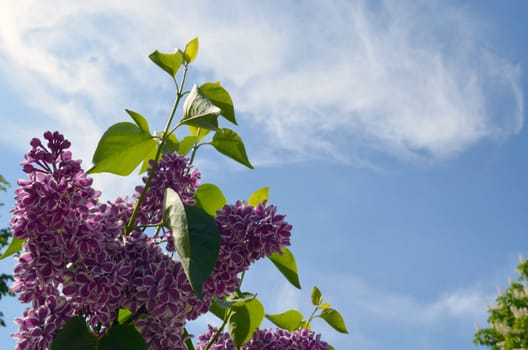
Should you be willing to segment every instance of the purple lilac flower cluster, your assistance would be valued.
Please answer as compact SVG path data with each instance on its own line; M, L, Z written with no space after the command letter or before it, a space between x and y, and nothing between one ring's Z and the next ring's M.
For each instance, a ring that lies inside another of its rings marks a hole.
M185 349L183 329L185 322L207 312L213 297L221 298L235 290L239 283L238 275L257 259L281 250L281 246L289 245L291 226L284 221L284 215L276 215L276 207L263 204L253 207L244 202L228 205L218 212L216 219L221 235L221 245L218 261L211 276L204 284L202 301L195 296L180 263L170 258L160 246L160 238L148 236L143 230L137 229L124 236L124 229L143 187L138 187L134 201L119 198L113 202L103 203L98 202L99 193L91 187L92 181L81 168L80 161L71 159L70 144L59 132L45 132L46 146L38 138L31 141L32 149L26 154L23 169L28 175L28 180L19 180L19 187L15 192L15 207L10 225L15 236L25 241L14 272L15 281L12 290L19 293L20 301L32 304L16 322L20 328L13 336L18 339L17 350L49 348L54 337L69 318L79 315L84 317L93 330L98 329L101 335L109 328L119 308L127 308L134 314L147 314L136 322L150 349ZM192 205L200 174L191 168L186 158L173 154L166 154L158 163L135 226L161 222L163 191L168 187L174 189L186 204Z
M240 348L242 350L326 350L330 349L327 343L321 340L321 336L311 331L304 329L293 331L289 331L281 329L271 330L273 329L257 329L251 340ZM224 332L220 334L213 344L209 349L212 350L236 350L235 346L228 334ZM199 336L199 340L195 350L204 350L218 331L215 327L209 326L209 331Z

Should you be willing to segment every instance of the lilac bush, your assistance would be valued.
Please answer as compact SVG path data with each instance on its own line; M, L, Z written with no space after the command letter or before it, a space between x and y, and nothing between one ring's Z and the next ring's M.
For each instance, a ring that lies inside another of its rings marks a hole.
M240 291L243 275L256 260L268 257L294 286L300 288L295 259L288 249L292 227L273 205L268 204L267 191L258 190L247 200L228 204L219 188L211 184L200 185L201 173L191 164L199 147L209 145L225 156L251 168L242 140L232 129L218 127L218 117L222 116L230 123L237 124L231 97L219 83L206 83L185 92L184 84L188 66L197 55L198 41L193 38L183 50L168 54L155 51L148 57L171 76L176 86L176 99L164 130L151 134L147 119L138 113L126 110L133 121L114 124L103 135L94 154L92 167L86 172L68 150L71 144L57 131L44 133L44 141L34 137L22 167L28 178L18 181L10 224L14 239L3 257L16 253L13 289L21 302L28 305L21 317L15 320L19 330L12 336L17 340L16 350L86 349L193 350L192 337L185 328L186 323L209 311L224 320L222 326L199 337L198 349L232 349L244 345L243 349L330 349L320 336L308 330L313 317L320 317L337 330L347 332L342 317L318 296L315 310L306 321L297 310L285 322L283 314L265 316L285 330L257 330L264 317L264 308L254 294ZM103 203L88 174L103 172L126 176L138 167L147 172L131 197L120 197ZM175 129L185 125L189 127L190 135L179 141L174 134ZM174 127L173 118L184 95L183 115ZM246 322L256 326L249 329L237 323ZM226 323L233 334L222 333ZM177 83L176 76L182 66L181 81ZM201 141L209 134L211 141Z

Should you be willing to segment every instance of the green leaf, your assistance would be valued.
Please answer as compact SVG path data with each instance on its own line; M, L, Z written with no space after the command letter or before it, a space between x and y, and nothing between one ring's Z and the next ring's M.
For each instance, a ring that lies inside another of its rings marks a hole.
M329 325L339 332L344 333L348 333L344 320L341 315L337 310L330 308L323 310L319 316L320 317L326 321Z
M118 311L118 315L117 319L119 324L121 324L128 320L132 315L132 312L128 309L124 308L120 308Z
M317 286L314 286L312 290L311 297L312 304L315 306L319 306L322 302L322 294L320 290L319 290Z
M176 251L184 267L187 266L186 274L190 281L188 272L189 262L191 253L189 233L189 227L184 205L178 193L171 188L167 188L164 193L163 208L163 224L171 229Z
M140 114L131 110L125 109L125 110L132 118L136 123L141 130L146 133L150 135L150 132L148 122L145 117L144 117Z
M254 168L250 163L246 154L245 148L241 138L232 130L227 128L219 128L216 132L211 143L219 152L252 169Z
M200 142L208 133L209 135L210 130L192 126L188 126L189 129L192 135L197 136L197 141Z
M303 320L303 316L301 312L292 309L280 314L276 314L266 315L266 318L279 327L287 330L292 331L298 329Z
M197 141L197 137L195 136L187 136L182 139L182 140L179 145L178 153L181 155L185 155L189 153L190 152Z
M191 206L184 206L188 220L189 228L191 253L189 267L190 282L196 295L200 298L202 297L202 285L210 276L216 264L221 242L220 238L220 234L214 218L206 213L203 209ZM184 265L184 270L187 268Z
M230 336L237 348L239 348L251 339L255 331L260 325L264 317L264 306L256 299L254 298L239 305L235 304L232 307L232 311L228 321L228 331Z
M10 243L5 252L0 256L0 260L1 260L14 254L19 252L22 248L22 246L25 241L20 239L13 235Z
M187 44L184 51L184 55L183 55L186 62L191 63L196 57L198 53L199 43L198 38L196 37L187 43Z
M141 128L134 124L129 122L121 122L110 127L103 135L97 146L93 159L94 166L87 173L94 173L107 172L125 176L129 175L142 161L153 158L155 155L157 144L150 134L144 132Z
M175 244L175 248L187 277L196 295L200 298L202 297L202 286L204 282L210 275L216 263L217 258L220 245L220 235L215 220L202 209L197 207L185 206L176 192L170 188L167 188L164 195L163 214L163 220L165 225L171 229Z
M194 85L186 99L183 106L183 111L184 111L181 123L197 127L214 130L218 129L218 116L222 110L213 104L211 100L204 95L196 85Z
M174 77L182 64L184 59L182 52L178 50L172 54L162 53L156 50L148 56L156 65L157 65L173 77Z
M197 201L197 205L206 211L210 216L215 217L216 215L216 211L222 209L227 203L225 197L220 188L213 184L201 184L197 190L195 194L195 200Z
M172 132L167 138L164 143L162 147L162 153L165 154L176 152L178 152L180 147L180 143L176 137Z
M231 305L226 306L225 302L221 301L216 300L218 299L213 299L213 300L209 309L209 311L217 317L222 320L224 320L226 313L226 309L230 307Z
M85 321L82 317L74 317L67 321L67 322L61 329L51 344L51 350L96 350L96 343L94 335L90 331Z
M143 337L133 325L118 324L112 327L108 332L99 342L97 350L148 350L147 345Z
M277 252L272 254L269 258L277 268L290 283L297 288L301 289L295 258L292 252L286 247L282 247L282 254Z
M204 84L200 86L200 90L205 96L211 100L214 105L220 108L222 116L233 124L237 125L234 109L233 102L227 90L221 86L220 82L214 83L210 82Z
M185 343L187 348L186 350L195 350L195 349L194 345L192 341L192 337L188 332L186 328L184 328L183 338L185 339Z
M254 207L266 200L267 201L269 202L269 187L264 187L259 189L252 194L248 200L248 204Z

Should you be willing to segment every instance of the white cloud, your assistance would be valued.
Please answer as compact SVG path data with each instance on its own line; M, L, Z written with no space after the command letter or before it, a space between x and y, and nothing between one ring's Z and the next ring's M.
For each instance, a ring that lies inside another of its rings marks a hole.
M485 29L472 14L443 3L427 2L367 2L359 1L305 2L302 6L283 2L263 3L237 1L228 5L203 0L186 4L163 1L145 3L137 1L50 2L46 1L0 2L0 7L9 10L0 12L0 58L4 80L18 90L27 104L46 113L49 119L35 124L28 116L8 128L13 133L25 129L24 136L49 125L62 130L79 146L81 155L88 160L98 135L112 123L124 118L123 109L132 106L155 117L160 126L167 91L167 82L145 58L155 48L168 51L196 35L200 37L202 47L196 67L195 77L223 81L232 93L246 131L263 131L247 140L257 162L267 163L325 157L358 164L369 164L368 153L372 151L391 154L404 159L440 159L452 157L485 138L504 139L519 132L523 125L523 93L519 85L520 67L501 57L487 41ZM3 142L21 143L20 136Z

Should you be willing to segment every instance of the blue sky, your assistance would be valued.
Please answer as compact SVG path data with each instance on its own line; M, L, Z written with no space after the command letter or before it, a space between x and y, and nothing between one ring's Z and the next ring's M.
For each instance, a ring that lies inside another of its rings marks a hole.
M162 129L173 97L169 79L146 58L152 50L170 51L198 35L201 49L190 76L190 82L221 81L233 97L242 136L256 170L249 171L204 149L197 162L205 181L219 184L230 201L247 198L256 188L271 186L271 200L294 226L293 250L298 260L303 291L294 290L264 261L248 275L246 289L257 291L271 314L293 307L309 312L309 293L314 283L345 317L350 335L339 335L321 322L313 326L338 349L392 349L459 350L471 348L475 322L485 325L486 305L494 302L497 286L507 286L507 276L515 276L518 255L528 255L527 241L528 139L524 125L524 93L527 89L528 46L525 39L528 3L521 1L348 1L265 2L233 1L228 4L202 0L178 5L169 1L60 2L0 2L0 118L2 125L0 172L13 184L23 175L18 166L31 138L49 129L62 131L73 143L74 155L88 167L97 142L107 126L126 119L125 107L149 116L152 128ZM95 182L108 199L131 193L138 180L96 175ZM6 227L14 193L1 194L0 224ZM0 307L8 319L21 314L22 307L13 299L2 299ZM0 335L7 348L14 328L10 324ZM1 262L0 269L10 272L13 262ZM197 332L210 317L193 325Z

